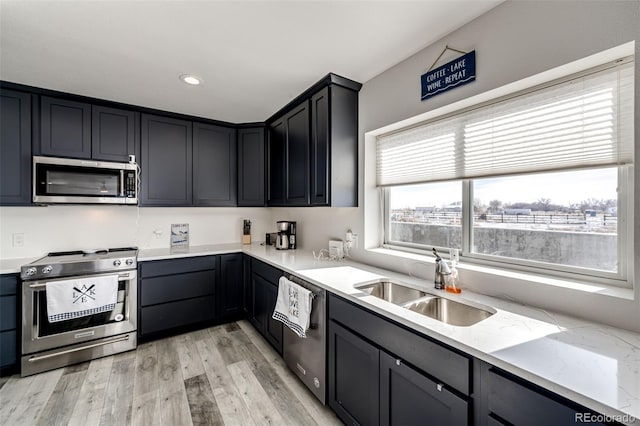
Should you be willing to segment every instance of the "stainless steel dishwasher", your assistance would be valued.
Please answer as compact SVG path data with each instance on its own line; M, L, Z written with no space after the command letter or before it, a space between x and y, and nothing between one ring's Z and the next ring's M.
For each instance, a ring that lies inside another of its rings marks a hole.
M302 280L297 277L287 275L286 278L307 289L314 293L309 329L306 338L300 338L286 326L283 327L283 358L288 366L322 403L326 404L326 291L316 286Z

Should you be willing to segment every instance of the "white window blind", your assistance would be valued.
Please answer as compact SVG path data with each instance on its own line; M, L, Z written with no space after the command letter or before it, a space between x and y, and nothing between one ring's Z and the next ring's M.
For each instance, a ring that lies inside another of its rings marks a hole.
M469 109L450 117L416 126L377 138L377 182L379 186L386 186L434 181L606 165L633 163L633 136L634 62L630 61L617 66L585 75L491 104Z

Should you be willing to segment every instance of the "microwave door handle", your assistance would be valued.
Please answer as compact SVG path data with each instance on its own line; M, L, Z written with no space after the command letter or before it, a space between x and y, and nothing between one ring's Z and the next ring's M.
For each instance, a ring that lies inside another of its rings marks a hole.
M120 197L124 197L124 170L120 170Z

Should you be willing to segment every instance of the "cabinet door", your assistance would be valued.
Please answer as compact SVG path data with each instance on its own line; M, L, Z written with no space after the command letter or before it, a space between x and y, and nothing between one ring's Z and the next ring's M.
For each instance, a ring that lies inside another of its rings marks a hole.
M193 123L193 204L201 206L235 206L237 194L237 170L235 129L199 123Z
M263 336L266 328L266 314L267 310L266 301L266 289L269 284L266 280L253 272L252 277L252 314L250 317L250 321Z
M490 418L498 418L506 423L525 426L546 425L576 425L577 414L590 414L597 415L590 410L580 406L576 403L569 401L538 387L510 374L492 367L488 371L482 385L486 386L488 406ZM589 424L600 425L604 424L594 421Z
M307 101L287 114L285 118L286 139L285 184L286 182L285 205L309 205L309 150L310 140L309 117L309 101Z
M450 391L442 384L436 383L417 371L407 366L401 361L381 351L380 356L380 426L394 425L399 426L424 425L427 418L430 424L439 425L468 425L469 408L467 402Z
M17 274L0 275L0 367L4 372L11 373L16 366L19 355L19 334L17 328L19 321L19 295L17 294L19 287L19 279Z
M225 254L220 256L220 274L216 294L216 298L218 302L218 307L217 314L219 318L235 318L240 317L243 313L244 300L243 265L243 257L242 253L234 253L232 254Z
M266 309L265 332L264 334L266 338L276 350L280 354L282 354L283 340L283 323L272 318L276 303L277 298L278 288L275 284L268 282L268 283L265 289L265 305Z
M249 256L243 254L243 261L242 259L243 267L243 309L250 319L253 314L252 294L251 265L251 260Z
M311 163L310 178L311 192L310 196L312 205L329 205L329 196L328 192L330 187L329 175L330 141L329 96L329 89L328 86L313 96L311 100Z
M269 129L268 146L267 154L268 156L267 164L268 168L267 173L267 204L270 206L279 206L284 205L285 193L284 182L285 184L285 158L286 152L284 118L271 124Z
M238 206L265 206L265 151L264 128L257 128L253 129L238 129Z
M0 93L0 205L23 205L31 203L31 115L31 94L2 89Z
M143 114L141 118L141 158L140 165L142 173L140 205L153 206L187 206L192 204L192 122L157 116Z
M44 96L41 99L41 126L40 151L42 155L81 158L89 159L91 155L91 105L74 101L57 99Z
M121 162L129 162L129 155L136 155L138 150L139 141L137 127L138 129L139 113L135 112L94 105L92 108L92 149L91 158L98 160Z
M380 351L375 347L339 325L333 321L329 321L328 379L329 391L329 405L345 424L379 425L379 357Z

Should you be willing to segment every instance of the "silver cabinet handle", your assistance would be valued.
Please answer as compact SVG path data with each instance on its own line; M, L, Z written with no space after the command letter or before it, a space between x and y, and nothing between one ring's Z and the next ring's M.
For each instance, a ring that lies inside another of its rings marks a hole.
M34 357L30 357L27 362L36 362L41 360L63 355L83 350L119 342L129 340L129 335L108 341L104 342L101 342L77 348L67 350L50 354Z

